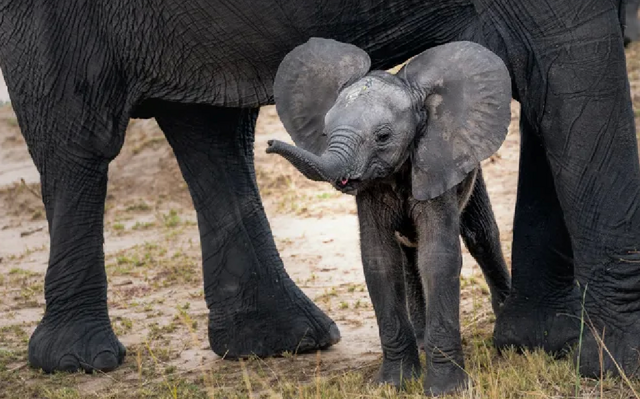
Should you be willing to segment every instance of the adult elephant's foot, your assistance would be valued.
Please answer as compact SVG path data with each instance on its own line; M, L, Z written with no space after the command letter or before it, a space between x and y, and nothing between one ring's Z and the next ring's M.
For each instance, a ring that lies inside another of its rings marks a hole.
M69 318L64 316L57 318L46 315L36 329L30 339L28 347L29 366L40 369L48 373L59 371L73 372L83 370L87 372L98 371L112 371L122 364L127 351L114 334L108 316L97 317L88 311L85 316Z
M293 353L301 353L324 349L340 341L341 336L337 325L300 291L288 277L283 277L286 281L278 288L269 289L262 287L256 290L258 297L253 300L244 302L240 307L212 308L210 312L209 331L209 339L212 350L224 359L236 359L254 355L260 357L277 356L286 352Z
M600 377L601 371L619 375L623 373L628 377L640 377L640 271L638 267L640 260L640 253L634 249L612 255L602 268L593 268L590 274L585 274L591 279L583 285L585 301L584 314L581 318L584 322L583 328L584 332L582 343L577 352L580 373L586 376Z
M579 334L580 298L577 289L566 288L563 293L548 298L543 302L534 300L531 298L514 294L508 298L497 317L494 329L494 344L500 351L512 347L519 350L526 349L530 350L541 349L556 355L566 354L571 347L578 340Z
M609 372L615 375L623 374L629 378L638 378L640 374L640 313L634 317L637 322L624 328L603 328L592 328L585 324L584 329L585 333L580 347L576 350L576 354L580 373L584 376L599 378L602 372Z

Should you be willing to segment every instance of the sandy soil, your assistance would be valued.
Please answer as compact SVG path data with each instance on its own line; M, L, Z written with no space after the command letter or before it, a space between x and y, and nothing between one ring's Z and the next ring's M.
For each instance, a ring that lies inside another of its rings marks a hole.
M124 366L109 378L85 377L78 380L78 388L84 393L99 392L115 380L135 379L143 351L163 352L162 364L185 374L200 370L239 371L237 363L223 361L209 349L206 334L207 313L203 298L198 233L192 204L170 148L153 119L131 121L123 151L112 164L106 210L105 243L110 313L115 330L129 350ZM354 199L336 192L326 184L308 182L283 159L265 154L266 142L270 138L288 139L273 107L265 107L259 116L256 140L256 169L265 205L277 244L288 272L306 293L339 324L343 338L339 344L321 354L323 371L368 368L379 359L380 351L376 322L366 289L360 263ZM26 342L44 311L43 282L48 256L48 232L39 193L39 177L29 156L11 107L0 107L0 331L0 350L14 354L8 368L20 368L26 365ZM517 124L520 106L514 101L509 135L500 150L483 164L486 181L500 229L503 249L509 265L518 163L519 139ZM484 320L489 329L493 320L484 281L478 266L465 249L464 254L462 311L466 320ZM299 356L296 372L313 375L316 366L316 355ZM287 367L286 359L269 363L276 371ZM638 87L633 85L634 96L638 96Z
M8 102L9 100L9 96L7 88L4 82L3 77L1 71L0 72L0 104L4 102Z

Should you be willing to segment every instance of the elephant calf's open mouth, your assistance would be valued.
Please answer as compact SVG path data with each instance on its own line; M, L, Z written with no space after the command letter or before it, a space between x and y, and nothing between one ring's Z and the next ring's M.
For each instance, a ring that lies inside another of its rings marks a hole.
M355 194L363 182L359 179L351 179L346 177L339 179L333 185L340 191L347 194Z

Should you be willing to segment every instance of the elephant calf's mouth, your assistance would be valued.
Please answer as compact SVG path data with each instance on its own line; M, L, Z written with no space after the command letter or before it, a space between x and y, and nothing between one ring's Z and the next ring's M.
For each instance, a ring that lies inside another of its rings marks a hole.
M344 177L346 178L341 178L337 180L334 184L337 189L342 192L348 194L355 194L362 180L356 179L352 179Z
M343 178L342 178L337 181L336 184L338 187L342 188L347 186L349 182L349 178L345 178L347 177Z

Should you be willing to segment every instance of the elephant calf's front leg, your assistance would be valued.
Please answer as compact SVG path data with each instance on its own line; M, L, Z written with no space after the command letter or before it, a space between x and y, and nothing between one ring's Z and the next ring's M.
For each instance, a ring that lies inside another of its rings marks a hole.
M440 395L464 387L466 380L461 342L459 313L460 295L460 286L459 279L462 262L459 234L459 213L455 193L451 191L438 198L417 204L414 208L412 216L416 224L418 232L418 266L423 282L427 306L424 344L427 358L427 365L424 386L425 394Z
M383 362L378 377L379 381L401 387L404 381L420 374L420 364L415 336L407 314L403 269L402 264L403 256L401 248L395 239L395 226L400 219L399 213L400 204L396 207L381 206L382 200L379 195L365 192L357 196L358 211L360 226L362 258L366 282L377 319L383 355ZM391 198L392 194L387 193Z

